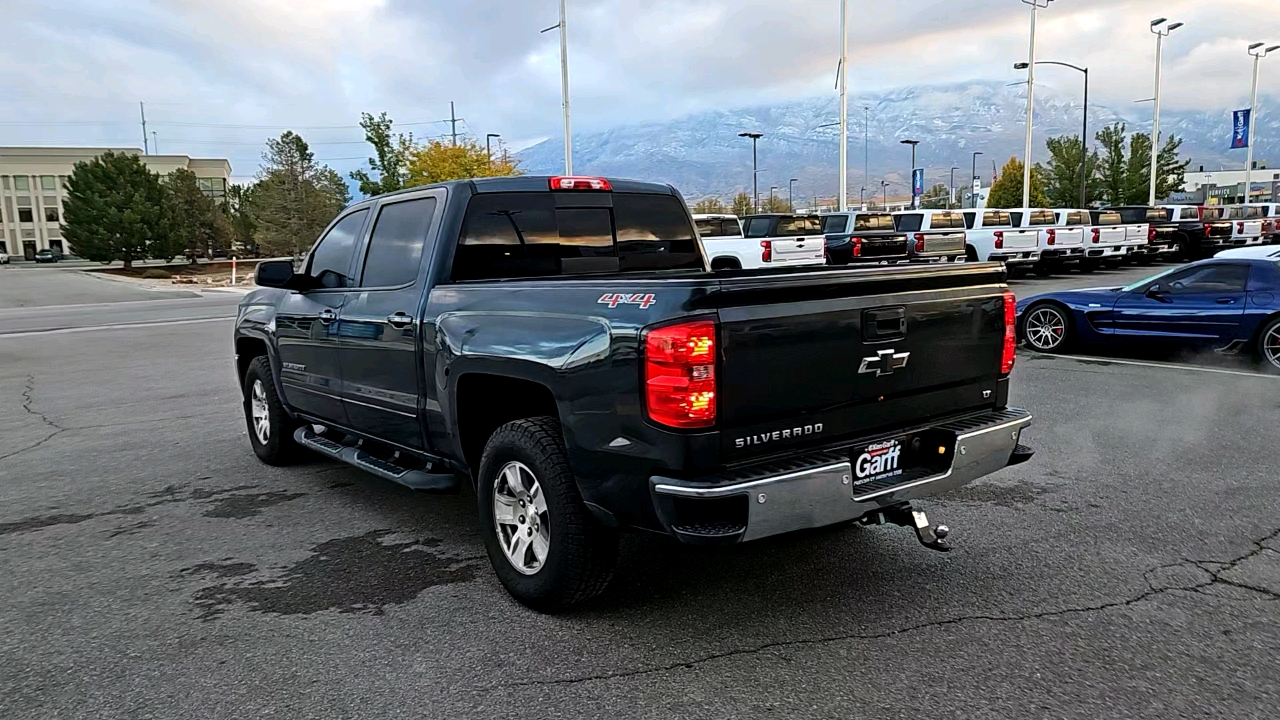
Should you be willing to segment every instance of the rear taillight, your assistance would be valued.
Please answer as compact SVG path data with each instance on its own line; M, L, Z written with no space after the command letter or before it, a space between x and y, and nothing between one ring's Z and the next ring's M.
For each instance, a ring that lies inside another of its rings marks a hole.
M771 262L772 258L772 242L768 240L759 241L762 248L761 257L762 262Z
M915 246L915 252L920 253L925 253L925 236L921 233L914 234Z
M1148 233L1148 241L1153 243L1156 239L1157 235L1156 228L1149 226Z
M862 251L863 239L858 237L851 238L852 246L852 257L861 257Z
M655 423L674 428L703 428L713 426L716 420L716 324L709 319L650 329L643 335L646 414Z
M1051 246L1055 245L1056 239L1056 231L1053 229L1049 229L1046 231L1047 235L1047 244Z
M1096 228L1092 228L1092 243L1097 244L1100 242L1100 229Z
M1005 291L1003 298L1004 334L1001 367L1001 374L1009 374L1015 365L1017 339L1016 334L1016 297L1012 291Z
M1207 233L1211 232L1212 228L1212 224L1210 223L1203 223L1204 231Z
M606 178L581 176L555 176L550 178L550 190L586 190L611 191L611 184Z
M1245 225L1242 221L1237 224L1237 234L1243 234L1245 231Z
M1003 249L1004 245L1004 235L1003 231L994 231L994 247L997 249Z

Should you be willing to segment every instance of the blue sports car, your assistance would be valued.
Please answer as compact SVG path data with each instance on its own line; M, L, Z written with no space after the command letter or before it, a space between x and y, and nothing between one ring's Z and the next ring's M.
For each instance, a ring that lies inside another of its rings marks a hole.
M1259 247L1228 251L1213 258L1174 268L1125 287L1087 289L1049 293L1022 300L1017 304L1019 336L1034 350L1051 353L1062 352L1078 345L1139 344L1210 348L1227 353L1254 353L1269 371L1280 373L1280 247Z

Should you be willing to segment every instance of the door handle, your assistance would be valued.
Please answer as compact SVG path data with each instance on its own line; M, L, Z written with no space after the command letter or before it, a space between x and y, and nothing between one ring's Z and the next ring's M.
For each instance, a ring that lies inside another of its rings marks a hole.
M337 319L337 313L332 310L327 309L320 312L318 316L320 322L327 325L327 324L331 323Z
M1232 298L1221 298L1216 301L1219 304L1234 304L1235 300Z
M396 328L401 329L410 325L413 321L412 317L402 312L398 312L392 315L391 315L386 318L387 323Z

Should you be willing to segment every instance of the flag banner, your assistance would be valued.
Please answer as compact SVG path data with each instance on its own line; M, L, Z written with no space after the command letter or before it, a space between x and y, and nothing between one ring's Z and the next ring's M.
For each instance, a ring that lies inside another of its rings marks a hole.
M922 195L924 191L924 168L917 168L913 170L913 184L912 191L913 197L918 197Z
M1251 118L1251 109L1234 110L1232 124L1232 136L1231 149L1236 149L1247 148L1249 143L1249 134Z

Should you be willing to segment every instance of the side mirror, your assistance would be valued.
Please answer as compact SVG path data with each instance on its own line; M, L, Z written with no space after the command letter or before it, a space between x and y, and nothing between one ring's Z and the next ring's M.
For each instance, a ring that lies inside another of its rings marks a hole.
M272 260L261 262L256 266L255 275L255 282L258 286L285 289L300 289L298 279L293 270L293 262L289 260Z
M1163 302L1167 301L1165 297L1165 292L1158 283L1149 287L1144 293L1146 297Z

